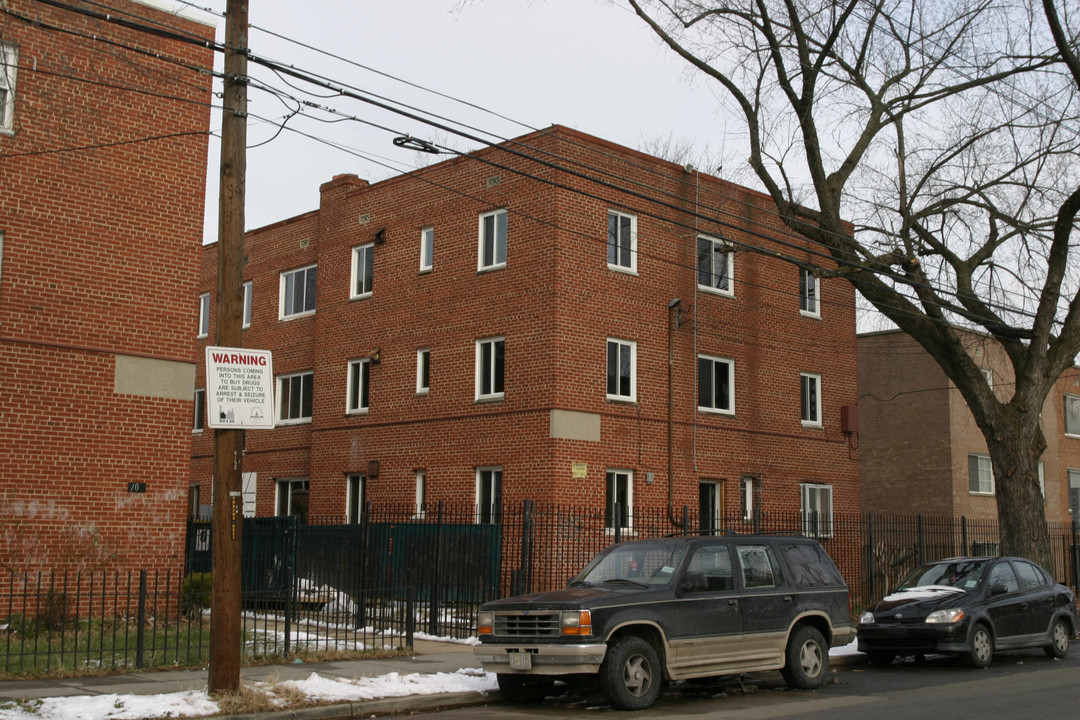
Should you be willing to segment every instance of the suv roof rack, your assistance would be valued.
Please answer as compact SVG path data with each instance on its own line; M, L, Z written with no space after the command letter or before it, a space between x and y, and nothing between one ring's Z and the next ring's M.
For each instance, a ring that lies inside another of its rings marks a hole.
M789 530L781 530L766 532L741 533L731 528L716 529L709 529L687 530L665 534L664 538L700 535L701 536L743 536L747 537L760 536L779 536L806 537L801 531Z

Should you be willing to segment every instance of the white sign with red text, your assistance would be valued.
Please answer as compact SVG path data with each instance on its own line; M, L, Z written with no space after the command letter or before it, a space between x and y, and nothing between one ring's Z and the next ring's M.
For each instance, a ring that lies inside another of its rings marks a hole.
M274 382L271 351L236 348L207 346L206 351L206 380L207 426L217 429L272 429L275 425L274 402Z

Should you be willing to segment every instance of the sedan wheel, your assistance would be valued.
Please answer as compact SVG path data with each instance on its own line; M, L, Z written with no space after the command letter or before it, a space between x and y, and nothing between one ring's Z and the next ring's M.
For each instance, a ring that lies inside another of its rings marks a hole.
M993 640L989 630L984 624L977 624L972 633L970 649L966 655L965 659L968 665L977 668L984 668L989 666L993 655Z
M1045 647L1044 650L1049 658L1064 658L1067 656L1070 644L1070 630L1065 620L1058 618L1054 622L1051 632L1051 644Z

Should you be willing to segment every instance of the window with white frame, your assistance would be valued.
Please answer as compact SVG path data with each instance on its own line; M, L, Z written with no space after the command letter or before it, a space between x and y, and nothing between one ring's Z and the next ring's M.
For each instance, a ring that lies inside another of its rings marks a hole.
M994 386L993 379L993 369L985 367L980 369L987 383L988 386L992 391Z
M434 227L424 227L421 232L420 263L420 272L431 271L433 267L433 253L434 231Z
M969 480L969 490L971 494L990 495L995 494L995 487L991 461L989 455L969 454L968 458Z
M195 390L194 399L194 403L193 432L198 433L203 432L205 425L205 408L206 392L204 388Z
M309 478L279 478L276 483L276 495L275 504L277 516L297 516L300 524L307 524L308 514Z
M281 423L291 423L310 422L312 415L313 371L279 376L277 390L279 410L277 419Z
M7 133L13 132L14 126L14 104L18 55L17 50L13 45L0 43L0 132Z
M607 342L607 370L606 395L608 399L634 401L636 397L636 342L609 338Z
M804 426L820 427L822 425L821 418L821 376L803 372L800 376L801 394L801 421Z
M505 208L480 215L479 224L479 255L478 270L484 270L493 269L505 266L507 251L507 233L508 213Z
M729 296L734 295L733 280L733 265L734 255L722 240L700 235L697 239L697 265L698 287L703 290Z
M347 413L360 413L367 412L369 408L369 394L370 360L365 358L349 361L348 366L347 389Z
M801 507L803 518L803 534L812 537L832 537L833 507L832 486L827 484L803 483L801 487Z
M365 475L354 473L346 475L346 522L349 524L356 524L360 522L365 507L366 497L365 495L366 489Z
M426 470L418 468L415 472L415 517L422 520L425 516L426 510Z
M740 479L739 493L740 491L740 513L742 519L748 521L753 519L755 510L755 497L758 483L755 478L749 476L745 476Z
M1042 460L1038 464L1038 469L1037 469L1040 492L1041 496L1045 499L1045 481L1044 466Z
M279 307L279 319L285 319L308 315L314 313L316 309L316 281L317 265L313 265L281 273L280 278Z
M616 503L618 506L618 526L624 529L632 529L633 507L633 470L609 469L606 473L606 488L605 527L609 530L614 530L616 526Z
M243 306L242 329L246 329L250 327L252 318L253 286L252 281L243 282Z
M476 483L477 523L482 524L496 523L500 520L502 497L502 467L477 467L476 472Z
M351 288L350 299L357 299L371 296L373 289L373 258L374 244L371 243L353 248L351 266Z
M430 348L419 348L417 352L416 379L416 394L427 394L430 390Z
M1067 435L1080 436L1080 396L1065 394L1064 397L1065 421L1065 432Z
M476 400L503 398L504 392L505 340L501 337L496 337L476 341Z
M608 214L607 261L609 268L625 270L636 272L637 250L637 219L634 215L612 210Z
M699 411L729 414L734 414L734 360L704 355L698 355L698 407Z
M799 273L800 291L800 313L807 316L820 317L820 306L819 299L820 283L819 278L814 275L812 271L800 268Z
M210 319L210 293L205 293L200 295L199 300L199 304L198 333L197 337L204 338L208 336Z

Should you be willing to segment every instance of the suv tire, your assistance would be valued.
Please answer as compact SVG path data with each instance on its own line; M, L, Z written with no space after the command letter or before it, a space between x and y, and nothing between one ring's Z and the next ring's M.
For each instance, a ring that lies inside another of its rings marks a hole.
M622 636L610 645L600 669L600 682L605 694L612 705L620 710L638 710L650 707L659 695L662 674L656 650L645 640L636 636Z
M553 690L554 683L552 679L529 677L506 673L498 673L496 677L499 689L504 699L512 703L540 703Z
M796 628L790 638L786 652L786 662L781 672L788 686L801 689L815 689L822 685L828 672L829 664L828 647L820 631L808 624Z

